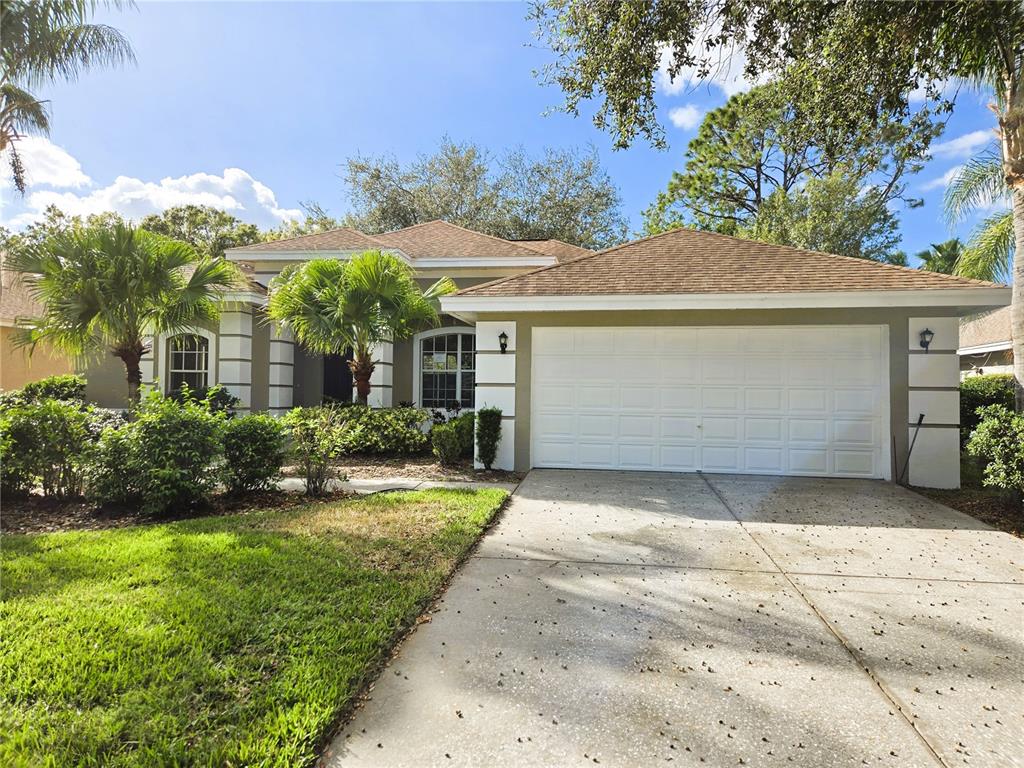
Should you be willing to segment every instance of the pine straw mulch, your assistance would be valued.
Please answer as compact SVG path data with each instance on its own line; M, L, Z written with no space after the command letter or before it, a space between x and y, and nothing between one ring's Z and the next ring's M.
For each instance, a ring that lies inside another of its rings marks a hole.
M26 498L3 499L0 505L0 532L7 534L46 533L79 530L99 530L168 522L193 518L226 515L296 507L309 503L310 499L300 493L290 493L282 491L266 491L239 497L222 494L214 496L207 504L188 507L158 516L145 515L136 510L121 508L101 508L80 499L56 500L33 495ZM352 497L350 492L334 492L317 498L317 502L337 500Z
M358 456L346 456L336 462L337 471L351 480L366 479L382 479L396 477L435 481L498 483L507 483L516 484L522 480L523 475L501 470L475 470L471 460L466 460L455 466L443 466L432 454L402 457ZM298 467L286 467L282 469L287 476L299 476Z
M1024 539L1024 505L1014 500L1008 495L989 488L964 487L953 490L948 490L914 487L913 490L937 502L971 516L997 529L1011 534Z

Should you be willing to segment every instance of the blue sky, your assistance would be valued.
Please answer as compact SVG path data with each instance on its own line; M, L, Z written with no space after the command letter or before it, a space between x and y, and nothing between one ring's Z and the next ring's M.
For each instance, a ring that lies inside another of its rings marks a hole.
M627 151L613 151L609 137L593 128L588 115L543 114L560 103L559 90L541 85L532 72L549 60L548 52L533 46L532 27L523 4L142 3L134 10L100 16L126 33L136 49L138 66L88 73L77 83L47 88L42 94L53 102L50 139L22 143L32 185L25 199L4 186L0 225L21 227L50 201L73 213L114 208L132 217L184 202L213 203L266 227L295 212L302 200L316 200L337 215L348 208L339 167L352 154L391 154L404 161L433 149L441 136L478 142L497 153L519 144L526 148L595 146L623 196L623 207L634 229L640 229L641 213L682 163L683 151L705 111L724 102L727 94L743 86L734 79L698 86L660 82L658 98L671 146L660 152L639 143ZM903 249L910 253L949 236L941 215L942 177L992 140L993 118L980 94L964 93L930 164L909 182L911 193L925 198L924 208L902 212Z

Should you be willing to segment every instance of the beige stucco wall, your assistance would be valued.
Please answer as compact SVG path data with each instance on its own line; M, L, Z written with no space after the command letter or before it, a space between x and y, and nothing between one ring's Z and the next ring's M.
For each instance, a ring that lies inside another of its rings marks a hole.
M251 345L252 356L251 361L252 380L251 399L251 406L252 412L259 412L266 411L269 406L269 375L270 325L262 312L254 312Z
M531 432L530 428L532 335L533 327L584 326L698 326L826 325L831 324L866 325L887 325L889 330L890 390L890 428L895 439L894 459L902 470L908 450L908 322L911 317L944 317L957 315L955 309L916 307L892 309L711 310L569 312L480 314L478 321L512 320L516 323L517 343L516 355L515 444L515 470L524 472L530 468ZM894 465L892 477L898 476Z
M0 390L14 390L22 388L26 383L54 375L74 373L74 364L68 357L55 352L47 345L40 345L30 354L28 348L15 346L12 338L17 329L5 326L0 328Z

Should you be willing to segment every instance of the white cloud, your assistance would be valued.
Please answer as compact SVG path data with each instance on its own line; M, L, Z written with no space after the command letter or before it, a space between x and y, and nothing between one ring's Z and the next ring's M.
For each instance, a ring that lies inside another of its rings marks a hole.
M961 165L956 165L948 170L940 177L928 181L921 185L922 191L928 191L949 186L953 179L960 171L964 167Z
M686 104L685 106L672 108L668 114L669 119L675 127L686 130L696 127L700 122L703 116L703 110L692 104Z
M77 188L88 186L92 181L82 170L80 163L65 150L42 137L26 136L13 144L25 169L26 183L30 186L48 186L58 188ZM9 173L11 150L7 149L0 156L0 188L8 188L13 186Z
M0 214L0 224L14 228L20 228L40 218L48 205L55 205L68 214L84 216L113 210L130 219L137 220L146 215L160 212L170 207L189 204L206 205L224 210L241 219L262 226L275 226L286 220L302 218L301 210L280 207L272 190L242 169L228 167L220 175L200 172L175 178L168 177L157 181L146 181L133 177L119 176L110 184L99 188L82 172L77 160L60 148L44 139L36 139L50 146L38 156L66 158L64 166L77 168L79 176L69 173L61 175L41 169L58 166L41 164L38 171L33 171L32 159L25 155L24 160L30 184L29 192L22 201L10 195L6 208L18 207L24 209L12 216L8 210ZM66 191L68 187L91 187L83 192ZM49 186L56 189L38 189Z
M935 156L944 157L968 157L974 154L978 150L994 141L994 134L989 130L976 130L953 139L945 141L932 145L931 150Z

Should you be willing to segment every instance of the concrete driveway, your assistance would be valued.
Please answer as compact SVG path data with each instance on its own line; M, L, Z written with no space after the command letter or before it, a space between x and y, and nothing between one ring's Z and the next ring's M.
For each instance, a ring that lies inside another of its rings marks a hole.
M375 684L369 700L324 754L330 766L671 765L696 766L1024 766L1024 542L899 487L880 482L734 476L535 470L526 478L499 522L454 580L430 623L420 626Z

